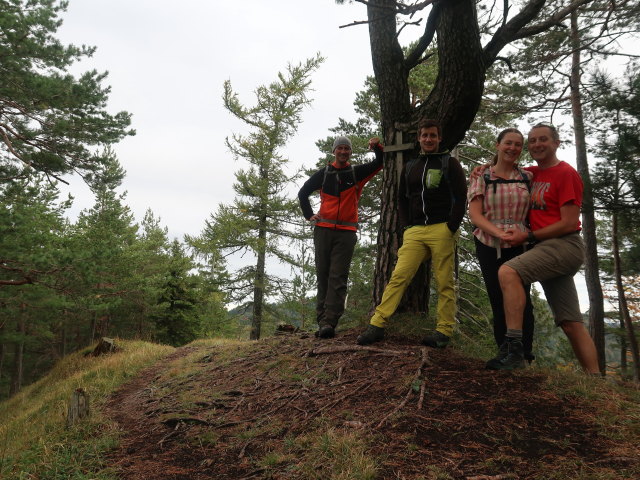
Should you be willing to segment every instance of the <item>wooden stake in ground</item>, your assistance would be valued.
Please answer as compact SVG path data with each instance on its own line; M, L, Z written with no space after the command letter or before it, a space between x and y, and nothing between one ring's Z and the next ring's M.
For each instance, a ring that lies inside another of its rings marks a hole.
M70 428L81 419L89 416L90 412L89 401L89 396L82 388L78 388L72 394L68 408L66 423L66 427Z

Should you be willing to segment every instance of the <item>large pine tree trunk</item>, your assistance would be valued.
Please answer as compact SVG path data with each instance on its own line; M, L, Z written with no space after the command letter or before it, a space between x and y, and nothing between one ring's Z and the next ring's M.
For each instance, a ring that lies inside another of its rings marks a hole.
M404 142L415 140L415 132L418 121L422 118L436 118L443 124L443 148L452 148L460 141L475 118L483 94L486 66L484 62L477 22L474 0L462 0L437 2L429 20L435 22L438 36L438 51L439 73L435 86L428 98L418 109L412 109L407 79L412 65L407 65L397 38L394 10L396 0L371 0L367 4L372 61L380 98L382 124L386 145L395 145L399 137ZM395 264L402 234L398 228L398 188L402 165L397 160L396 152L387 152L383 174L381 219L378 237L378 252L374 274L372 302L378 304ZM429 285L428 279L429 269L425 264L419 271L403 300L400 309L416 312L426 311L428 303ZM402 138L397 135L398 131L404 132Z
M410 120L411 111L408 81L409 70L405 65L403 52L396 38L395 0L371 0L367 7L373 68L379 91L382 124L385 145L392 145L396 143L396 122L406 122ZM377 305L380 301L385 287L395 265L402 232L398 232L398 187L402 165L398 164L395 152L385 153L385 164L382 174L382 203L380 223L380 229L378 233L378 246L373 285L373 303Z
M605 335L604 326L604 303L602 287L600 283L593 194L588 164L587 152L580 86L581 78L581 41L578 26L578 15L575 10L571 15L571 39L573 47L571 78L570 84L571 90L571 101L575 140L577 168L584 183L584 189L582 209L582 224L586 250L585 267L585 277L589 300L589 329L597 350L600 372L606 373Z
M440 11L436 29L438 41L438 74L434 87L425 102L419 107L414 118L416 122L421 118L436 118L441 122L443 129L443 142L442 147L452 149L463 139L468 129L473 122L481 103L488 65L482 50L476 10L476 2L472 0L458 0L454 1L439 2L438 7Z
M612 218L612 246L614 261L614 272L619 302L621 319L623 319L633 360L633 378L635 382L640 382L640 355L632 321L630 316L623 284L622 277L618 235L618 213L614 212Z

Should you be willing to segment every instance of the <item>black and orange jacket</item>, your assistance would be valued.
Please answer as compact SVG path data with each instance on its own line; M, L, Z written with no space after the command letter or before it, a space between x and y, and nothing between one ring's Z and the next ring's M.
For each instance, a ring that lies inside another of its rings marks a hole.
M379 146L373 149L376 157L374 161L365 164L352 166L349 162L344 168L337 168L335 162L315 172L304 184L299 191L298 196L303 215L308 221L314 214L309 199L310 194L320 189L320 208L319 213L320 218L315 226L340 230L356 231L358 220L358 202L364 186L372 177L383 168L383 147Z

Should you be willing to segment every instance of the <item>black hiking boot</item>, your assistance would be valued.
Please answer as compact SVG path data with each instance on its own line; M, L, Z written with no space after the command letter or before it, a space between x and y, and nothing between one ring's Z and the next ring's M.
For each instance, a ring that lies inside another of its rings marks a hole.
M523 351L523 346L521 340L517 339L504 340L505 341L499 350L498 355L486 363L486 369L495 370L512 370L525 368L524 356Z
M357 345L367 345L383 340L385 333L385 329L380 327L369 324L367 330L357 337Z
M508 342L505 340L499 348L498 353L495 357L491 359L486 362L485 368L495 370L500 368L497 367L500 363L508 354Z
M324 324L326 325L320 325L318 332L317 333L317 337L323 339L327 339L334 338L335 336L335 329L333 326Z
M528 366L531 366L536 357L535 356L535 355L530 352L525 352L523 356L524 356L524 360L527 362Z
M421 342L423 345L428 346L434 348L445 348L449 343L450 337L436 330L435 332L424 337Z

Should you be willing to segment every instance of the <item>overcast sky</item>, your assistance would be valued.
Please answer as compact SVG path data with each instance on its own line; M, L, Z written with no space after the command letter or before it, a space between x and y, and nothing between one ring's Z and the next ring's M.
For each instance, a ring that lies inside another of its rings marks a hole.
M372 71L367 25L339 29L339 26L366 19L366 8L360 4L338 6L333 0L183 0L179 2L164 0L71 0L57 35L61 42L98 47L95 55L74 67L76 73L92 69L110 72L104 84L111 86L109 109L112 114L123 109L133 114L132 126L138 133L113 147L127 173L122 190L127 192L126 202L139 222L149 207L168 229L170 236L182 240L185 234L198 235L204 227L204 222L220 203L233 201L234 172L243 165L233 162L223 140L233 133L248 133L246 126L233 118L222 105L223 81L230 79L243 104L254 105L254 88L275 80L278 72L285 70L288 63L296 64L319 53L327 59L312 77L313 105L305 110L299 131L282 152L290 159L292 171L301 166L312 167L321 155L315 146L316 141L329 135L339 117L354 120L353 100ZM69 189L76 198L71 215L92 206L95 200L79 178L71 178ZM401 38L403 45L420 34L419 27L408 27ZM580 279L581 303L587 307L584 285ZM565 154L562 158L575 164L574 160Z
M244 0L240 1L204 0L71 0L57 36L63 43L97 46L95 56L78 64L77 72L92 69L110 72L104 84L112 86L108 111L112 113L123 110L133 113L132 126L138 134L121 141L114 149L127 174L122 188L128 192L126 202L139 221L150 207L173 238L201 232L205 220L220 202L230 202L233 198L234 172L243 165L233 162L223 140L233 133L248 133L247 127L229 114L222 104L223 82L229 78L244 105L254 105L254 88L274 81L278 72L320 53L326 60L312 78L313 104L303 112L303 122L297 134L282 151L293 167L314 165L321 154L314 145L316 141L329 135L328 129L337 125L338 118L354 119L353 104L356 92L362 89L366 76L373 73L366 25L344 28L338 26L366 18L366 8L360 4L337 6L333 0ZM93 205L93 199L80 179L72 177L70 189L76 198L72 215Z

